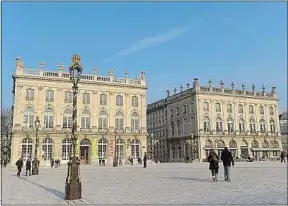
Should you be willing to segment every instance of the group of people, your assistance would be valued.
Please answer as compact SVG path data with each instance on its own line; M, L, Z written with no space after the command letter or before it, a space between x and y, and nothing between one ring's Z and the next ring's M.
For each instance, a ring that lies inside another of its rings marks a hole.
M60 167L60 161L61 160L57 159L55 161L53 157L50 161L51 167L52 168L53 168L55 164L55 168Z
M214 150L215 149L211 149L207 160L208 160L209 164L209 169L210 169L212 174L212 178L213 182L218 181L219 163L221 157L221 161L222 160L224 168L224 177L225 181L231 181L230 177L230 173L231 163L233 167L234 165L234 161L233 157L231 153L228 149L229 148L225 147L221 154L221 155L220 159L219 157Z
M26 176L28 176L28 173L30 177L31 175L31 168L32 170L35 165L35 160L31 161L31 158L30 158L28 159L27 159L26 163L25 167L26 165ZM16 162L17 170L17 176L20 177L21 172L24 165L23 159L22 158L18 158L20 159ZM38 168L40 163L40 162L41 161L37 160Z

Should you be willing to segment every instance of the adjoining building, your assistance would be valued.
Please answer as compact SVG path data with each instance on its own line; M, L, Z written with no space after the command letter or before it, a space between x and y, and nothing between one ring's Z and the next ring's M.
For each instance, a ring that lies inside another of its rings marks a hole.
M115 78L113 70L109 70L109 76L98 76L96 68L93 75L82 75L80 83L78 84L77 121L77 152L83 164L97 164L100 159L105 159L106 162L111 163L116 152L117 159L121 159L123 164L129 157L135 159L142 158L147 149L146 142L147 135L146 124L146 91L147 89L144 71L134 79L130 79L127 71L124 78ZM30 157L33 158L35 147L35 122L36 116L40 116L39 142L38 157L41 165L49 164L51 158L58 159L63 163L67 162L71 153L72 103L72 84L69 78L69 73L64 71L64 65L60 64L57 71L46 71L42 62L40 68L31 70L25 68L20 58L16 58L16 71L13 77L14 82L13 89L14 106L13 115L12 155L11 160L12 166L21 156L25 160Z
M288 111L284 112L279 115L279 119L282 138L282 144L284 151L285 149L287 153L288 151L287 152L288 148L288 117L287 112Z
M233 82L229 88L225 87L222 80L219 87L213 87L210 79L207 86L200 86L198 78L194 79L192 89L188 83L185 90L182 85L178 93L175 87L173 96L167 89L167 97L155 102L147 105L147 126L149 138L154 137L148 152L156 151L153 159L161 161L185 161L186 158L204 161L207 157L210 149L213 148L219 155L226 145L231 150L233 157L252 158L274 158L279 157L282 148L280 126L278 116L278 97L276 93L276 87L272 88L271 93L267 93L264 85L261 92L255 90L255 85L252 85L252 91L248 90L244 84L241 85L242 89L236 89Z

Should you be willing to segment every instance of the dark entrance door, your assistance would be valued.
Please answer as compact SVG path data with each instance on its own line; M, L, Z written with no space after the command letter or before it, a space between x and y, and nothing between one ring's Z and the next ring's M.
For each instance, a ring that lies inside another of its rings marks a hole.
M89 164L89 151L90 147L88 146L80 146L80 159L82 164Z
M249 156L248 152L248 148L246 147L241 147L241 157L244 159L248 159Z

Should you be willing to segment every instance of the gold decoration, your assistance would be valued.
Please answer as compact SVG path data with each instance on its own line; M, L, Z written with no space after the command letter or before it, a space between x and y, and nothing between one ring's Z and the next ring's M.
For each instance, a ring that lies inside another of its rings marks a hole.
M71 59L74 65L75 64L79 64L81 59L81 58L78 54L74 54Z

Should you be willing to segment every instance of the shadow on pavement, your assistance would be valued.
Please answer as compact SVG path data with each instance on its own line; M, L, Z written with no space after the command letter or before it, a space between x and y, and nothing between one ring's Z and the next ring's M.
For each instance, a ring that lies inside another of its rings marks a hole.
M29 180L29 179L23 177L19 177L22 179L34 185L39 187L52 194L62 199L63 199L65 198L65 194L63 192L57 191L59 190L49 188L36 183Z
M177 180L188 180L192 181L205 182L211 182L212 180L205 179L201 179L190 177L164 177L162 178Z

